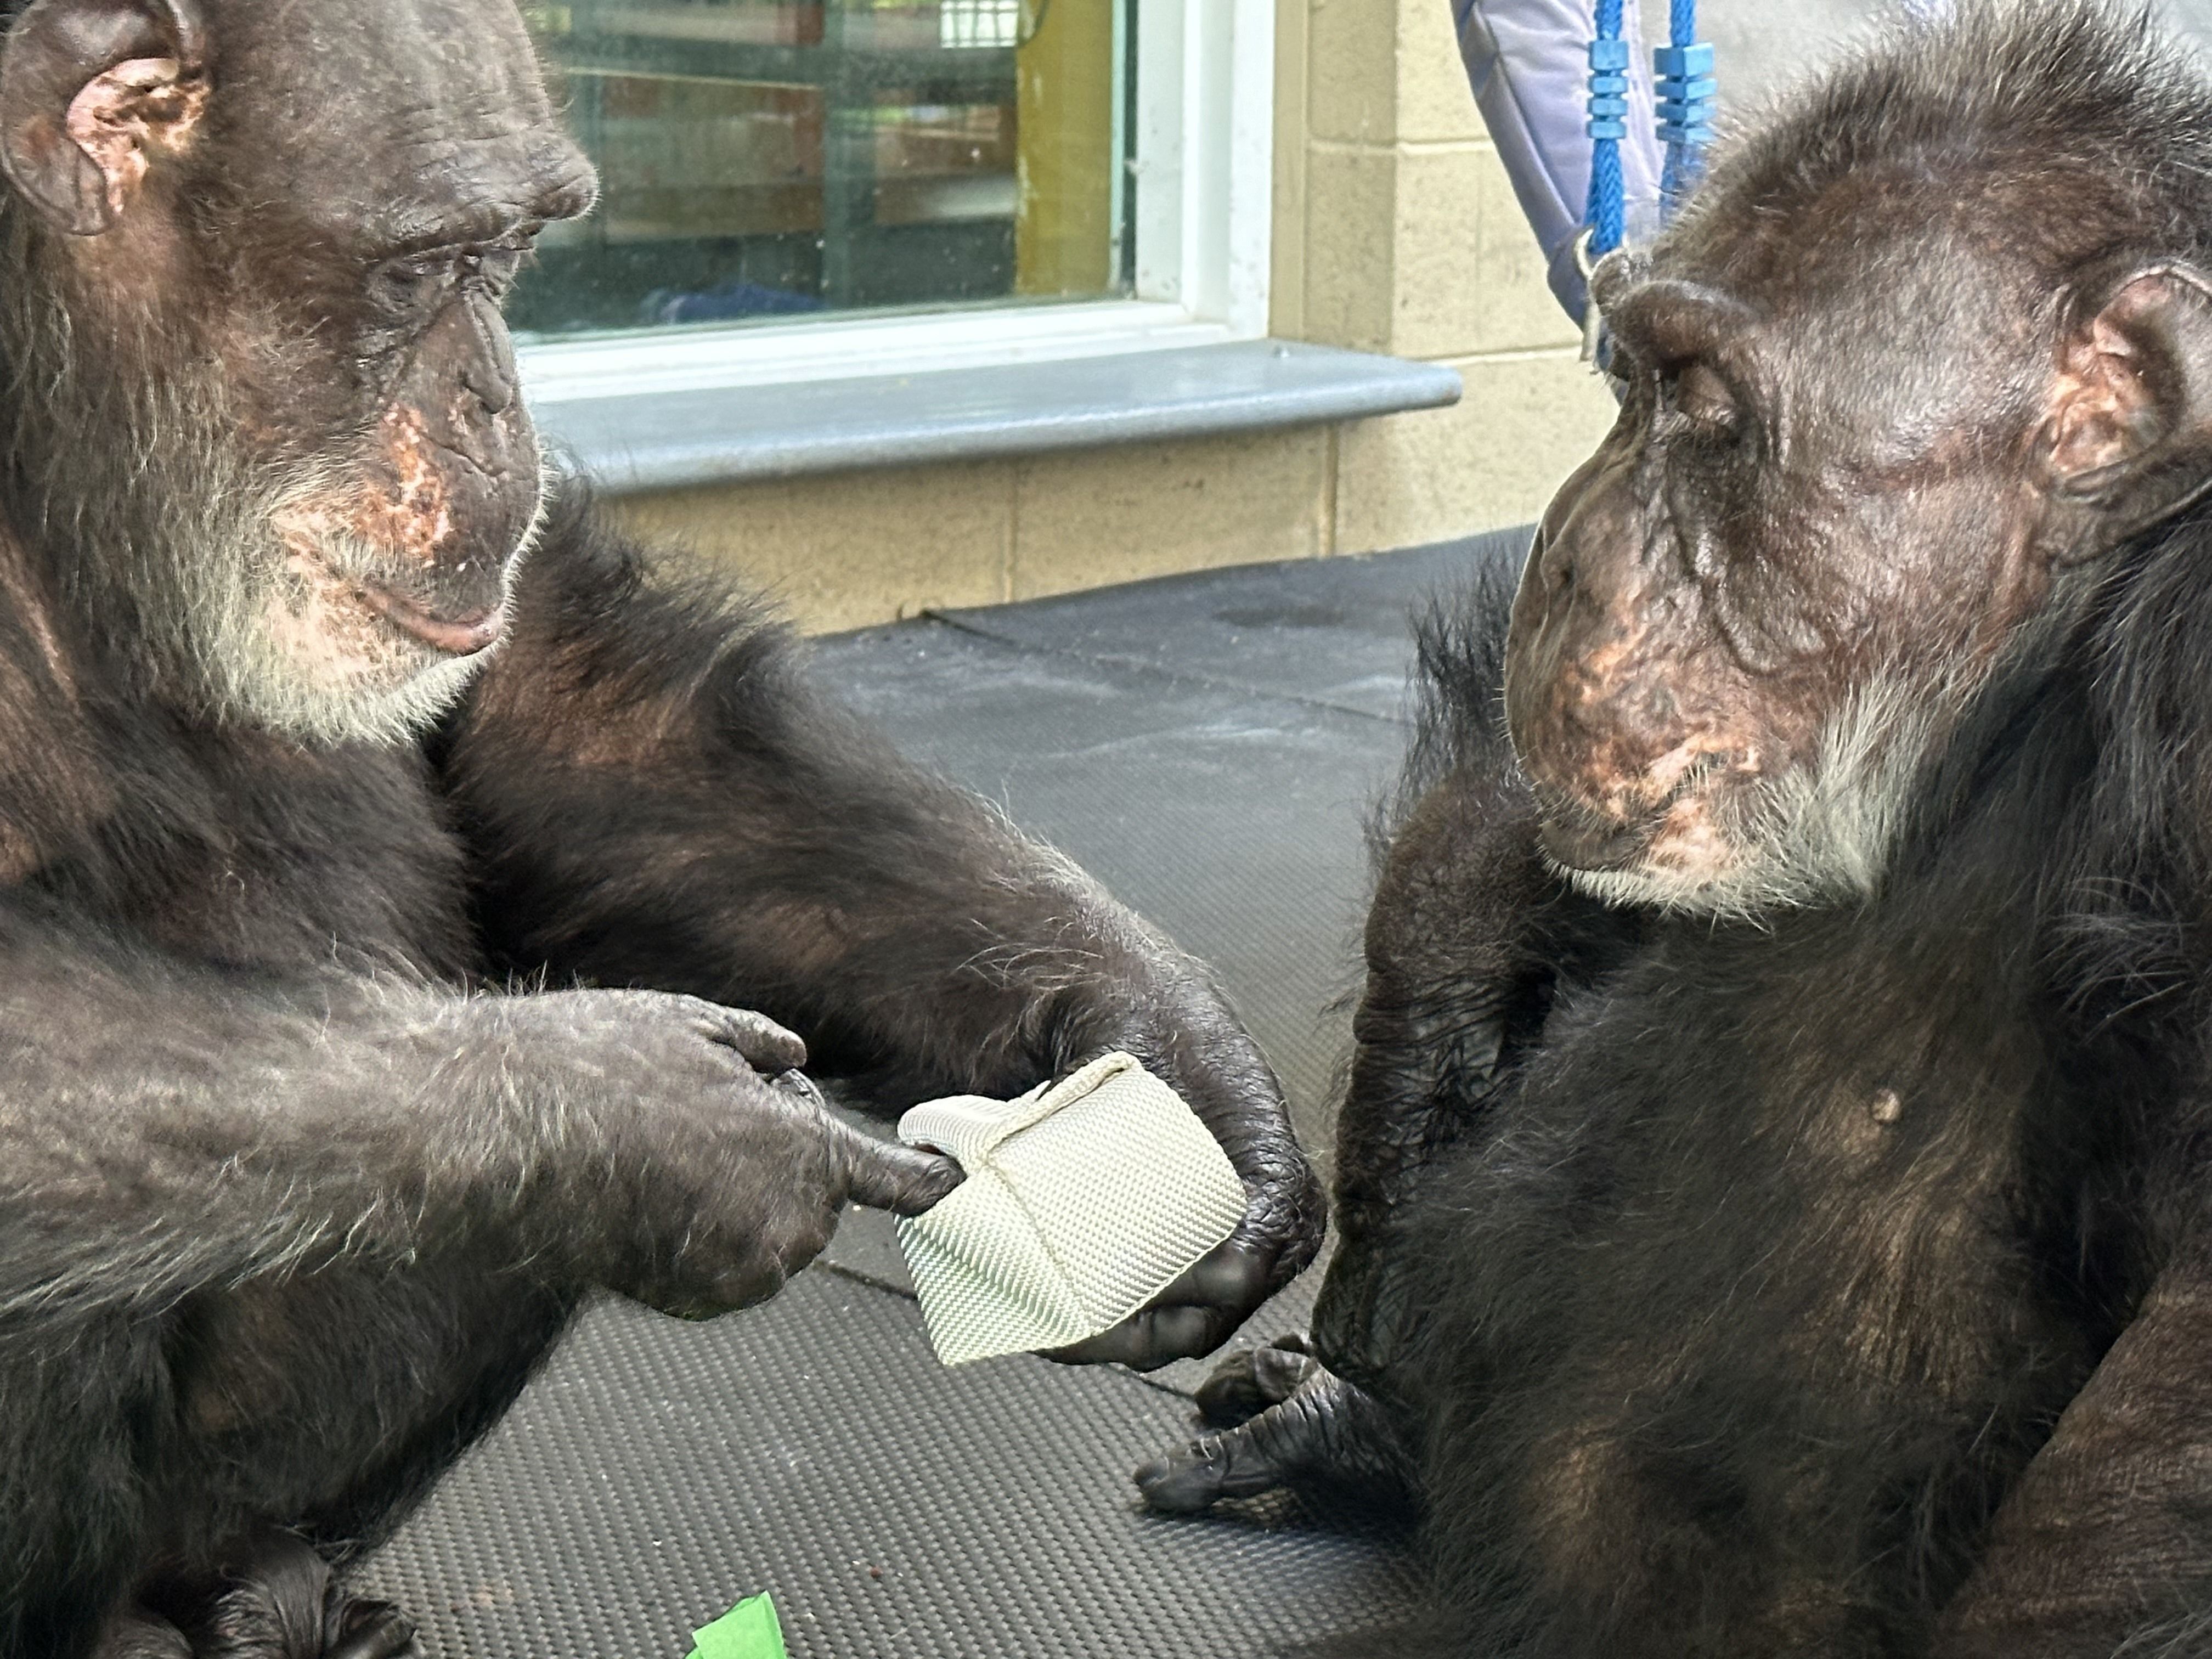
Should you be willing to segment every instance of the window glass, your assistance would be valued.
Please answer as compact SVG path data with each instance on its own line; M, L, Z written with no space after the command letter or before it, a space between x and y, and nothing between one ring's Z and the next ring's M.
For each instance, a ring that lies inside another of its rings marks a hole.
M1102 297L1127 293L1133 255L1127 227L1125 0L574 0L526 7L576 133L600 169L604 198L590 219L550 228L512 305L516 326L538 333L772 320L858 311Z

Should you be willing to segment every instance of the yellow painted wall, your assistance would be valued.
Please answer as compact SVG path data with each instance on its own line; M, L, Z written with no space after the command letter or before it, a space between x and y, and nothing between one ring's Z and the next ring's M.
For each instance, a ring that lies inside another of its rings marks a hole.
M1103 293L1110 280L1112 177L1117 161L1113 153L1112 64L1115 0L1027 0L1027 40L1018 48L1016 292L1025 296Z

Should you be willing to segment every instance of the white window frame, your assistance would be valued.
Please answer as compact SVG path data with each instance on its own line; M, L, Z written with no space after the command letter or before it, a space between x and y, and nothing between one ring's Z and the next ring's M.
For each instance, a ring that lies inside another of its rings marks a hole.
M629 331L576 339L537 337L520 345L525 383L533 404L1046 362L1260 338L1267 331L1270 244L1275 0L1133 0L1137 87L1130 186L1135 191L1135 298L1117 301L1037 304L732 326L698 325Z

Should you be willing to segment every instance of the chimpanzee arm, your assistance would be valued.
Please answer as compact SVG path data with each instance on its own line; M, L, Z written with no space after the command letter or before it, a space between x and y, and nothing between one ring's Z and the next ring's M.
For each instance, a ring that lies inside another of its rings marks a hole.
M159 1311L191 1293L347 1257L399 1262L457 1253L477 1272L526 1267L556 1286L603 1283L673 1305L721 1307L757 1300L825 1240L839 1205L854 1195L896 1203L905 1176L927 1174L901 1149L882 1149L751 1069L791 1065L800 1045L766 1021L687 999L607 991L526 998L465 997L359 975L283 984L171 960L93 932L64 914L5 897L0 914L0 1328L21 1329L77 1312Z
M1462 769L1425 795L1394 837L1365 927L1366 976L1353 1024L1356 1048L1337 1132L1334 1211L1339 1241L1314 1321L1318 1352L1333 1370L1370 1387L1379 1382L1402 1341L1410 1315L1393 1292L1391 1233L1429 1165L1483 1112L1497 1085L1510 1036L1530 1036L1551 981L1534 921L1544 905L1565 896L1537 854L1534 803L1510 770Z
M2212 1638L2212 1237L2200 1233L2164 1270L2141 1307L2002 1504L1980 1565L1946 1611L1934 1652L1942 1659L2100 1659L2116 1653L2202 1653Z
M812 1064L885 1113L952 1091L1010 1096L1109 1048L1126 1048L1175 1085L1208 1124L1247 1182L1251 1206L1241 1231L1135 1325L1086 1346L1079 1357L1150 1363L1211 1348L1311 1256L1322 1224L1319 1190L1291 1136L1278 1084L1204 971L1057 854L1023 837L982 802L903 763L877 733L816 690L789 632L721 588L684 586L654 572L571 499L522 574L508 639L442 739L441 757L452 799L481 860L485 936L512 969L686 992L764 1012L805 1035Z
M1545 865L1537 840L1540 816L1504 731L1500 688L1514 569L1495 562L1477 569L1456 600L1422 618L1418 631L1425 699L1401 799L1410 799L1390 830L1364 934L1366 978L1354 1021L1355 1051L1337 1133L1334 1210L1339 1243L1315 1316L1316 1346L1326 1364L1362 1385L1378 1388L1411 1330L1395 1274L1407 1264L1391 1234L1425 1173L1452 1143L1484 1116L1517 1047L1537 1037L1559 975L1587 973L1631 924L1575 891Z
M1622 923L1571 890L1545 866L1537 844L1538 815L1498 720L1498 691L1512 573L1502 564L1479 569L1449 607L1435 610L1419 625L1424 696L1413 751L1390 820L1364 940L1367 975L1353 1024L1356 1047L1337 1130L1334 1215L1338 1240L1313 1316L1311 1335L1230 1356L1198 1391L1200 1411L1216 1430L1139 1468L1133 1479L1150 1507L1184 1513L1284 1484L1353 1486L1376 1497L1414 1496L1418 1378L1405 1364L1421 1316L1407 1279L1417 1261L1401 1232L1435 1163L1486 1116L1519 1046L1537 1036L1559 974L1580 972Z

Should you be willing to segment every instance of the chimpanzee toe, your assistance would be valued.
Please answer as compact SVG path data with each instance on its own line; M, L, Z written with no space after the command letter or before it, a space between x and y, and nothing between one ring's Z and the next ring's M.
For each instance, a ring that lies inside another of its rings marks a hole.
M1234 1428L1292 1395L1320 1367L1304 1335L1293 1334L1255 1348L1242 1350L1222 1358L1194 1395L1202 1420L1212 1428Z
M1147 1462L1132 1474L1146 1508L1164 1514L1199 1514L1227 1494L1223 1488L1230 1457L1219 1441L1210 1438L1192 1443L1182 1450Z
M414 1622L391 1602L343 1595L337 1600L330 1618L335 1632L325 1649L322 1659L422 1659Z

